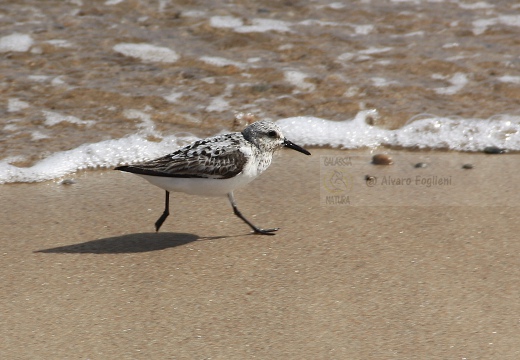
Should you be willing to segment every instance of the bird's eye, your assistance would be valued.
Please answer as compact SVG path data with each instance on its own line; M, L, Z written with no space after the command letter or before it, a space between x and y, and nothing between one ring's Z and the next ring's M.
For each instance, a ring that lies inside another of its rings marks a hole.
M268 136L272 138L278 137L277 136L277 132L273 130L272 130L268 132Z

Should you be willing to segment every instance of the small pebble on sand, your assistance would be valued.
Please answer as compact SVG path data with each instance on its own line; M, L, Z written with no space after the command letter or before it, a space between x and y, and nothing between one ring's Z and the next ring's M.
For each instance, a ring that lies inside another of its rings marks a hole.
M494 146L490 146L485 148L484 149L484 153L489 154L501 154L506 153L506 149L500 148Z
M61 185L72 185L76 183L77 182L73 179L65 179L60 182Z
M372 164L379 165L389 165L393 164L393 161L391 157L385 154L377 154L372 157Z

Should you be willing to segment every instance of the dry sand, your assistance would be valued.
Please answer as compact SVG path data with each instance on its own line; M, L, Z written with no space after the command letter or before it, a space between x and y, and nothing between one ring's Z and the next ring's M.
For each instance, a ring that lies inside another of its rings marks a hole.
M113 171L93 171L77 175L75 184L68 186L57 183L0 185L2 208L0 216L2 267L0 296L2 307L0 359L442 359L520 359L520 224L518 216L518 176L509 161L518 155L487 155L453 154L450 172L457 184L469 184L450 188L449 198L463 199L475 193L475 183L479 183L484 197L494 193L500 206L444 206L437 197L428 206L423 198L416 206L360 206L363 189L351 189L351 205L321 205L320 155L347 154L336 150L313 150L312 158L285 150L268 172L245 189L235 192L240 210L259 226L282 228L275 236L250 236L248 227L233 215L226 198L209 199L178 194L172 196L172 214L159 234L153 233L153 224L162 211L163 192L137 177ZM370 153L358 150L350 173L358 179L373 171L386 171L369 164ZM397 158L394 167L407 176L421 170L400 166ZM461 163L473 162L474 170L460 170ZM403 189L388 187L387 193ZM406 153L420 158L424 153ZM410 205L417 198L409 196Z

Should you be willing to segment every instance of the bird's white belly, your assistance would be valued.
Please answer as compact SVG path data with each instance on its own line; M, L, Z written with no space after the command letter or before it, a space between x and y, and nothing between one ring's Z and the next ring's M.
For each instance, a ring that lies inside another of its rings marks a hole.
M221 196L226 195L235 189L245 185L252 181L257 176L251 176L243 172L234 177L226 179L191 178L166 177L143 175L139 175L154 185L171 192L183 192L189 194L205 196Z

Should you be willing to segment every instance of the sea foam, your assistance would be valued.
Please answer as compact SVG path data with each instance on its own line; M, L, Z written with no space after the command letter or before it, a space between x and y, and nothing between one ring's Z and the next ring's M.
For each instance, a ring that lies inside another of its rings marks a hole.
M177 61L180 57L176 52L168 48L142 43L121 43L114 46L113 49L117 52L129 57L137 58L138 59L149 62L156 62L173 63Z
M385 146L412 149L449 149L459 151L482 151L485 147L492 146L520 152L520 116L510 115L502 115L487 119L473 119L438 117L431 115L417 116L399 129L386 129L371 125L369 119L377 119L378 115L375 110L365 110L360 112L352 119L336 121L307 116L292 117L277 121L287 138L302 146L313 146L349 149ZM82 145L74 149L54 153L30 167L18 167L10 163L21 160L16 158L0 159L0 183L27 182L35 182L56 179L83 169L109 168L122 164L144 161L170 153L182 146L198 138L190 134L181 134L164 136L155 129L151 119L143 118L141 113L130 113L128 117L138 117L144 123L137 133L118 139L107 140L96 143ZM161 140L157 142L148 140L150 134Z
M272 19L258 18L251 19L249 25L245 25L242 19L231 16L214 16L210 18L210 26L217 28L230 28L239 33L266 32L270 31L285 32L290 32L290 23L284 21Z
M520 116L506 115L501 115L488 119L473 119L438 117L431 115L417 116L401 128L393 130L380 128L369 124L368 118L378 118L376 110L366 110L358 113L354 119L337 122L319 118L304 116L282 119L277 122L288 138L308 146L327 146L348 149L367 147L387 146L402 147L412 149L447 149L459 151L480 151L489 146L493 146L516 151L520 150Z
M194 136L186 136L180 137L172 136L164 137L160 143L147 140L147 136L142 134L134 134L123 138L108 140L90 144L84 144L74 149L54 153L30 167L17 167L8 162L19 160L15 158L0 160L0 183L31 182L40 182L59 178L83 169L106 168L112 167L118 164L137 162L163 155L179 147L183 144L197 140Z
M32 38L28 35L24 34L14 33L15 34L8 35L0 38L0 53L9 52L25 52L30 49L34 42Z

